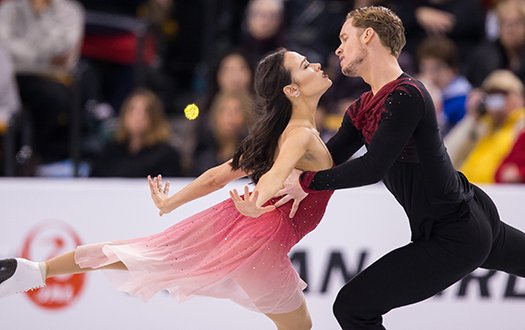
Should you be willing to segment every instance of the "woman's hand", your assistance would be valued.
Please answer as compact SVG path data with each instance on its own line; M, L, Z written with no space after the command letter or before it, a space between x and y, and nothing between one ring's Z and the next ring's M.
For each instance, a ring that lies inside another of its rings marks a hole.
M170 184L168 180L163 187L162 181L162 177L160 174L152 179L151 176L148 175L147 179L151 194L151 197L154 203L159 210L159 215L161 216L168 213L173 210L168 209L167 203Z
M236 189L230 190L230 195L238 211L243 215L251 217L256 218L260 216L265 213L275 210L277 208L273 205L269 205L264 207L257 206L256 204L258 196L258 191L254 191L253 193L250 193L248 186L244 186L244 196L240 197Z

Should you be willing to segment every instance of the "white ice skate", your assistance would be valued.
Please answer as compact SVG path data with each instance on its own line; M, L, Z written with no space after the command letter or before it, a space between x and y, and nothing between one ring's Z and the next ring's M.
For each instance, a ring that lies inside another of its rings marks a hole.
M38 263L21 258L17 258L15 259L6 259L0 260L0 298L38 288L44 287L45 283Z

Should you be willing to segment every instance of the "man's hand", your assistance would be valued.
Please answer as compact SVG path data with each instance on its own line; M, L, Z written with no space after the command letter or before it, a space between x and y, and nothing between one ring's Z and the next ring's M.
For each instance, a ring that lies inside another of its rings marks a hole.
M258 196L258 191L254 191L253 193L250 193L248 186L244 186L244 196L240 197L236 189L230 190L230 195L235 204L236 207L241 214L255 218L256 218L265 213L275 210L277 208L273 205L269 205L264 207L257 206L256 204Z
M284 183L284 188L278 192L278 196L283 196L278 202L274 204L276 208L285 204L291 200L293 200L292 207L290 211L289 217L292 218L294 217L299 207L300 203L308 194L302 188L299 182L299 178L302 172L298 170L294 169L287 178Z

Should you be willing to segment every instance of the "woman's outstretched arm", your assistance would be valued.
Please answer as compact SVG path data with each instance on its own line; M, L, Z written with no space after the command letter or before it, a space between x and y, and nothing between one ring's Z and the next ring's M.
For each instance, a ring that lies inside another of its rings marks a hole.
M148 176L148 182L151 194L151 198L159 210L159 214L162 215L169 213L181 205L218 190L222 188L227 184L235 180L247 175L242 169L233 170L231 166L231 160L221 164L208 170L202 174L193 181L171 196L169 196L169 181L163 184L161 175L154 177Z
M313 135L308 128L297 128L288 133L280 148L278 155L273 165L269 171L262 175L251 195L247 188L244 189L245 194L244 199L240 197L235 189L230 192L230 194L235 203L237 208L242 214L253 217L257 217L275 208L274 206L262 207L266 202L277 194L283 187L285 181L295 167L298 162L305 154L310 141Z

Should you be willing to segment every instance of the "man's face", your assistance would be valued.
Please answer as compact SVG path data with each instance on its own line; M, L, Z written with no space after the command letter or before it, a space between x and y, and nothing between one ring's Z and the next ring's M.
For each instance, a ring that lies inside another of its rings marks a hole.
M364 30L363 28L358 28L352 25L352 19L348 19L343 25L341 29L339 38L341 43L335 52L339 59L342 73L347 76L351 77L360 75L360 69L369 51L365 47L361 39L361 36Z

